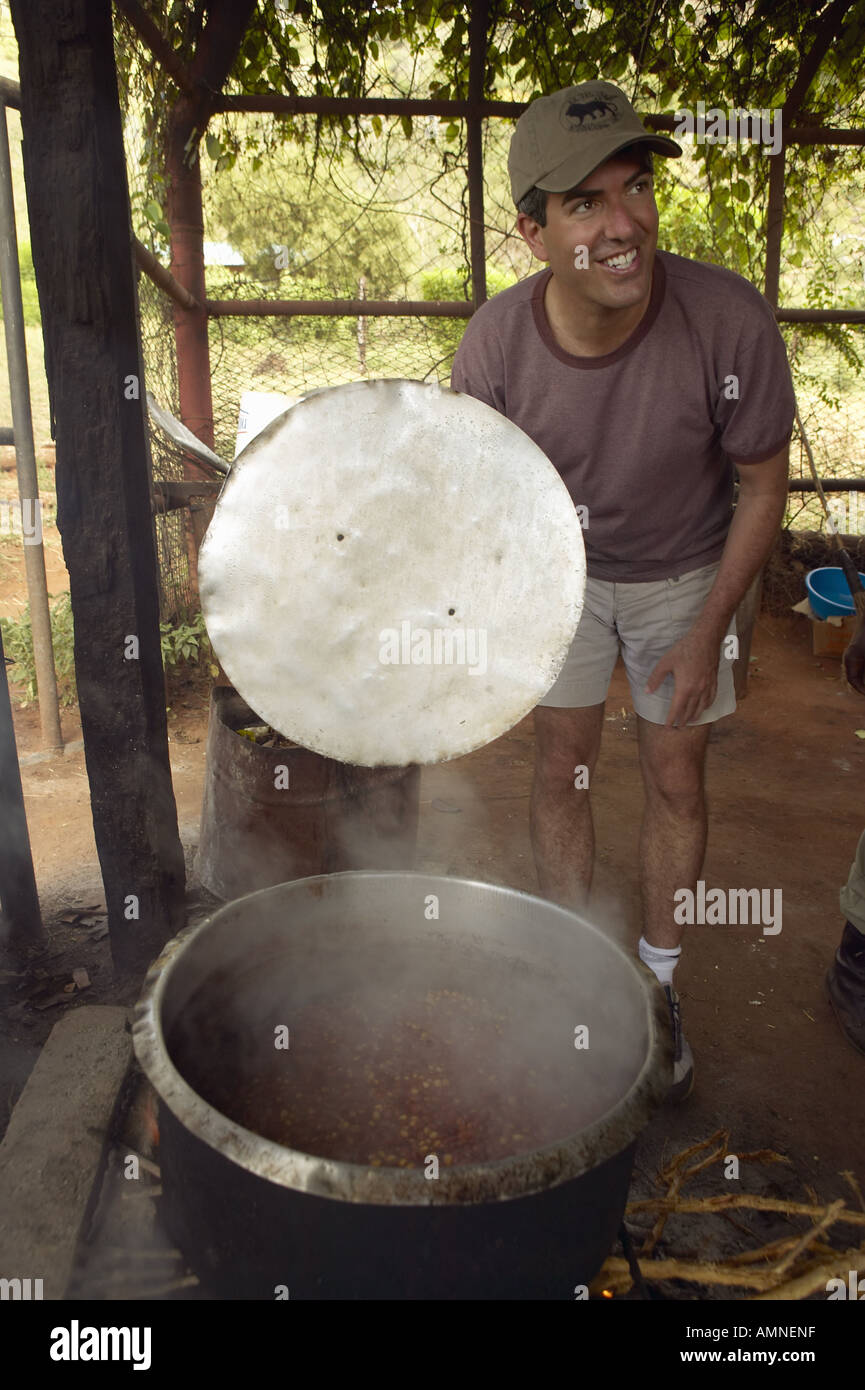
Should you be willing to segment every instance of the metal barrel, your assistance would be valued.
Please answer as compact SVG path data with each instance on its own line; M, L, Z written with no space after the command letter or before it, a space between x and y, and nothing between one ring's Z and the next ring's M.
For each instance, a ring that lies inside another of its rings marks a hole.
M298 746L265 748L238 733L239 729L262 722L231 686L216 686L211 693L204 793L197 870L203 886L225 901L298 878L353 869L386 870L412 869L416 847L419 808L420 766L370 768L347 765Z

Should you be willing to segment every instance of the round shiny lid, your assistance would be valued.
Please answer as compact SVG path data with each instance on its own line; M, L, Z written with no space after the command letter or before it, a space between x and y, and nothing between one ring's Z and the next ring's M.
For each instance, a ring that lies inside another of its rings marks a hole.
M412 380L375 380L326 389L301 400L258 434L235 459L199 554L199 585L204 617L214 650L234 687L263 720L294 742L334 759L366 766L440 762L470 752L512 728L550 688L563 664L582 609L586 568L582 533L574 504L556 469L532 440L498 412L472 397Z

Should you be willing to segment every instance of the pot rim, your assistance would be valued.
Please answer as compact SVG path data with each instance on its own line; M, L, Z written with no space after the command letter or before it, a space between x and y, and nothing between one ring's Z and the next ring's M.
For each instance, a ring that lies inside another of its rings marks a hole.
M359 1204L416 1206L465 1205L526 1197L580 1177L630 1146L666 1098L672 1074L672 1043L667 1001L653 973L589 919L536 895L475 879L399 871L352 870L298 879L260 890L220 906L199 923L186 928L168 942L147 972L133 1017L133 1042L137 1060L161 1101L192 1135L251 1174L288 1189ZM616 1104L578 1134L527 1153L484 1162L441 1168L437 1181L425 1177L423 1168L370 1167L306 1154L260 1136L229 1119L195 1091L176 1068L169 1053L162 1026L163 1003L174 967L193 943L209 929L214 920L243 902L283 893L287 886L313 893L345 881L374 880L409 880L431 884L430 891L469 887L544 908L545 912L577 919L615 950L643 983L648 1039L647 1054L632 1084Z

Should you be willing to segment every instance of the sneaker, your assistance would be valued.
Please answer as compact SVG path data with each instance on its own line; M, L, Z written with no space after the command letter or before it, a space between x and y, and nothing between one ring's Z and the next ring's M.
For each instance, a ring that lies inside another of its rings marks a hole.
M674 1049L673 1070L673 1081L668 1094L668 1100L678 1102L687 1098L694 1086L694 1065L691 1050L682 1033L680 1015L679 996L671 986L667 985L664 990L670 1010Z

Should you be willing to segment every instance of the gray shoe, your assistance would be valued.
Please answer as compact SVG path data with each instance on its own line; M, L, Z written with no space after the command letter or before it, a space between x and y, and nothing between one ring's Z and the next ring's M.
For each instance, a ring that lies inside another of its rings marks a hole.
M673 1102L681 1102L689 1096L694 1086L694 1065L691 1050L682 1033L680 1017L679 996L671 985L663 986L670 1010L674 1050L673 1080L667 1099Z

